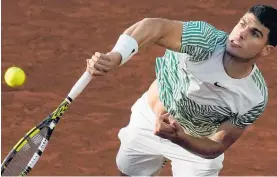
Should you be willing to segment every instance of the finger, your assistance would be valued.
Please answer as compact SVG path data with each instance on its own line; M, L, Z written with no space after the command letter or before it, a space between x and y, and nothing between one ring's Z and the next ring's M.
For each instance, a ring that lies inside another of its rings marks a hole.
M175 131L182 130L183 129L181 125L177 120L172 117L170 117L169 120L170 120L170 124L174 127Z
M106 60L102 58L101 57L98 61L97 59L97 63L98 63L105 66L109 66L110 65L110 61Z
M105 73L101 71L97 70L93 70L92 73L93 76L101 76L105 75Z
M105 71L106 71L106 72L110 70L110 66L111 64L109 59L108 61L109 56L108 58L105 54L102 54L98 52L96 52L95 55L92 56L92 59L96 62L94 63L101 64L98 66L102 65L103 67L98 68L100 69L100 68Z
M174 120L173 116L170 116L168 117L170 124L174 124L172 123L175 122L175 118Z
M101 53L99 52L95 52L95 54L94 55L99 58L101 57Z
M91 58L92 63L93 62L96 62L100 59L96 56L94 54Z
M171 133L175 132L175 130L173 126L169 124L164 123L163 125L163 129L161 129L165 132Z
M106 73L102 71L95 68L94 65L91 65L91 59L87 59L86 62L87 60L87 69L86 69L91 75L96 76L102 76Z
M165 117L169 117L170 115L171 114L167 112L167 113L162 114L159 116Z
M106 73L107 72L111 69L110 68L104 65L100 64L97 62L94 64L94 68L100 71L102 71Z
M169 124L167 124L163 122L161 123L160 123L156 126L155 133L158 134L162 132L171 133L175 132L174 128Z
M166 113L161 115L164 122L168 124L170 124L170 122L168 118L169 118L170 114L171 113Z
M107 57L107 55L99 52L96 52L95 55L97 58L100 58L107 61L108 59L109 61L109 57Z
M91 66L90 65L90 61L89 60L91 59L87 59L86 61L87 65L86 69L91 75L92 73Z
M167 118L169 115L169 113L164 113L166 114L162 114L158 116L159 121L163 121L163 120L167 119Z
M96 52L93 56L94 59L95 57L96 61L102 60L106 60L107 57L105 55L98 52Z
M92 67L93 68L96 62L92 59L88 59L87 62L87 66Z
M87 62L87 69L92 70L90 71L94 70L94 67L95 63L92 59L88 59L86 60Z
M163 119L163 123L164 122L168 124L170 124L170 122L168 117L164 117Z
M169 125L176 133L177 129L176 126L172 124L169 124Z
M91 60L90 58L89 61L89 66L93 68L93 67L98 70L100 71L107 72L110 70L108 66L103 65L99 64L99 60L100 61L102 60L96 57L97 56L92 56Z

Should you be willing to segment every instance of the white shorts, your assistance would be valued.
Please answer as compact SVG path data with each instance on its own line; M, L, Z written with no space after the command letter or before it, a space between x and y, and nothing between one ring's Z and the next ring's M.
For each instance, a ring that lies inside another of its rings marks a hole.
M121 142L121 145L116 158L116 162L119 170L123 173L130 176L151 176L157 173L161 168L166 158L169 159L171 162L173 176L218 176L219 171L222 169L223 165L224 156L223 154L214 159L206 159L191 153L178 145L175 144L168 140L159 137L153 134L156 116L149 106L147 100L147 93L140 97L132 107L132 112L129 124L120 130L118 136Z

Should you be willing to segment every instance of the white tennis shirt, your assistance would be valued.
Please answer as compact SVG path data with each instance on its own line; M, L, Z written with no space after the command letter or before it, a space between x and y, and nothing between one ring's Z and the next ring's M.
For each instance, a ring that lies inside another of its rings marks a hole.
M184 22L183 29L181 52L176 52L166 49L165 56L156 58L156 72L159 88L159 97L168 112L172 114L190 134L196 136L208 136L214 134L222 122L229 120L233 124L241 128L245 128L256 120L264 110L266 106L268 98L268 90L264 79L256 64L250 75L241 79L233 79L226 74L223 64L223 58L228 34L222 31L218 30L213 26L205 22L199 21L192 21L190 22Z

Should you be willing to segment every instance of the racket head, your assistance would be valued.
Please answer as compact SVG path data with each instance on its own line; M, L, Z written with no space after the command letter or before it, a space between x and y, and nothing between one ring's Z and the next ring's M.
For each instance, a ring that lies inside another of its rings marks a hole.
M27 176L33 168L41 156L47 145L51 137L52 133L64 112L68 109L68 104L69 106L71 100L65 99L53 113L51 114L39 124L35 127L30 130L24 137L20 139L16 145L11 150L4 160L1 166L1 176Z

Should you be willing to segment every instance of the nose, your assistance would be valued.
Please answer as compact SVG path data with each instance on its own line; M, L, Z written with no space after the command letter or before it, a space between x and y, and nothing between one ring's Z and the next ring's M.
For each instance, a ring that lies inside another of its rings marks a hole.
M246 39L247 35L247 29L245 28L243 29L241 29L238 33L238 37L239 35L240 40L242 40Z

